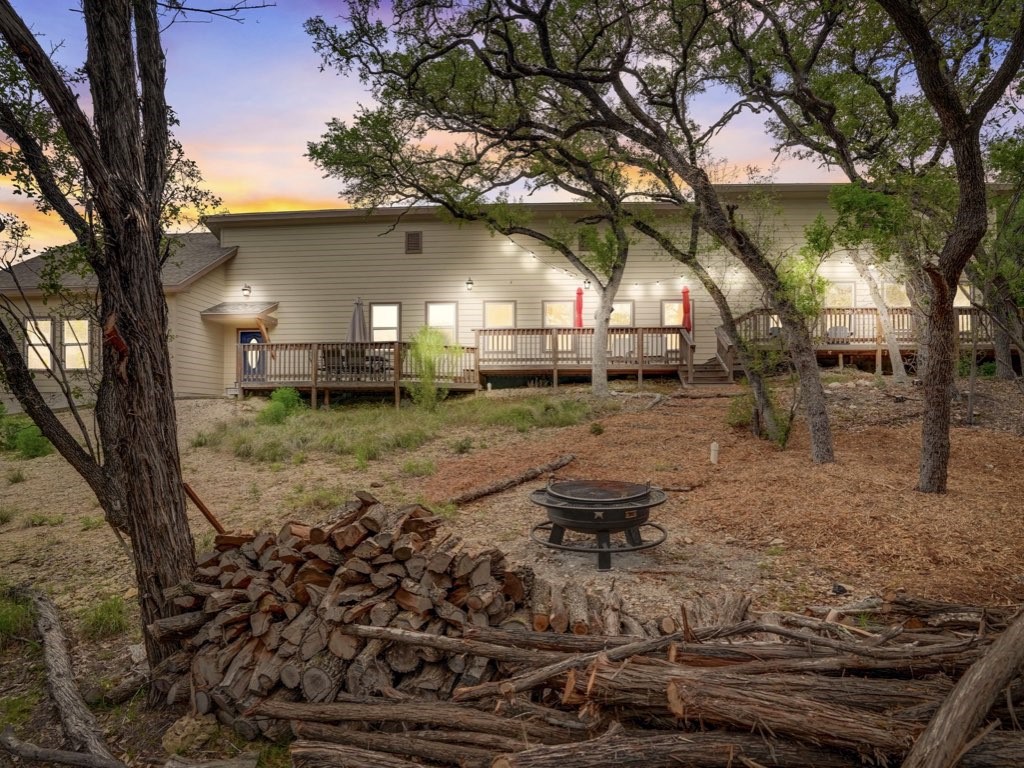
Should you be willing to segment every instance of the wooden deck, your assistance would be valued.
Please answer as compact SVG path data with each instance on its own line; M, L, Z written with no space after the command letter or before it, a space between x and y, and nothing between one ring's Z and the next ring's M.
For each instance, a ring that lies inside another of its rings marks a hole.
M238 388L242 394L290 386L310 394L312 402L329 402L333 392L392 392L397 404L403 391L419 381L405 342L310 342L237 345L236 369ZM475 331L475 347L449 348L438 363L436 382L452 391L471 391L485 387L490 377L545 377L556 386L567 377L590 377L593 360L594 328L507 328ZM717 353L708 361L696 362L693 336L680 327L610 328L607 345L609 375L634 375L641 383L645 376L677 376L685 383L730 380L735 370L734 348L721 329L716 329ZM848 360L874 357L877 371L888 354L876 309L828 307L812 324L811 333L820 359ZM754 310L736 321L743 339L759 345L781 344L781 329L776 318L767 310ZM960 345L969 348L975 327L980 351L993 350L991 320L974 308L959 308ZM910 309L890 309L902 352L907 356L916 349L916 330Z

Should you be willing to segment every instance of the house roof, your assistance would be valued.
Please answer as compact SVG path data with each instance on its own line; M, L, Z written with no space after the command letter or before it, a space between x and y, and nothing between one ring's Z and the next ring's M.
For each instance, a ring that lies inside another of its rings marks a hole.
M440 206L398 206L373 209L349 208L221 214L205 217L204 224L218 237L223 229L237 226L254 227L318 224L334 224L353 221L364 222L401 219L413 221L436 218L442 210ZM731 184L715 185L725 199L730 199L754 192L764 192L767 188L773 194L783 197L796 198L819 197L826 200L829 192L836 184L828 183L781 183L771 185L749 184ZM539 212L553 214L561 213L579 214L594 210L592 204L579 201L537 203L525 202L520 204ZM676 206L667 203L653 205L668 211L676 210Z
M183 290L205 274L233 257L238 249L234 247L226 248L219 245L218 238L208 232L171 235L178 244L162 267L162 279L165 291L171 293ZM39 286L41 273L45 265L44 254L15 264L9 269L0 270L0 293L7 294L22 290L28 296L41 294ZM95 286L95 277L91 274L84 276L69 273L62 277L62 285L69 290L88 289Z

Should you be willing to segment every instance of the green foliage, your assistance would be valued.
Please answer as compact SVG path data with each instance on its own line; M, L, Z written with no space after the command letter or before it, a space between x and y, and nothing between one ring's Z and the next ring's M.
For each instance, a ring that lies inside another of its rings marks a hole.
M594 435L599 435L603 434L605 430L603 426L600 422L592 422L589 428L590 433Z
M24 527L28 528L37 527L55 527L64 524L64 516L57 515L31 514L26 520Z
M486 424L514 427L517 431L524 432L537 428L574 426L580 423L589 415L590 409L586 404L580 401L565 400L555 401L545 398L532 398L497 407L483 418Z
M271 394L270 399L272 403L279 403L283 405L288 413L298 410L305 407L301 395L297 389L289 387L275 389Z
M754 405L755 406L753 393L748 390L742 394L731 398L726 416L726 423L731 427L749 429L753 421Z
M40 693L32 692L20 695L0 697L0 723L16 727L28 721L40 698ZM0 648L3 648L3 640L2 629L0 629Z
M469 453L473 447L473 439L466 437L465 438L461 438L453 443L451 447L452 451L459 455Z
M39 428L33 424L23 428L16 433L14 440L14 449L22 459L30 459L45 456L53 453L54 449L49 440L43 436Z
M977 376L984 378L994 378L997 372L997 363L994 361L988 361L977 364ZM970 354L962 354L957 361L957 372L958 376L966 378L970 375L971 369L971 358Z
M116 636L126 632L130 626L127 606L123 598L119 596L112 596L86 608L81 614L81 630L83 635L90 639L97 639Z
M102 517L84 516L81 520L81 530L86 531L98 529L105 526L105 522Z
M288 411L287 407L284 403L271 401L257 416L257 420L262 424L283 424L288 415Z
M436 465L431 459L417 459L413 458L406 461L402 464L401 470L403 474L413 477L422 477L431 475L436 472Z
M33 612L29 600L17 594L8 588L1 588L0 593L0 650L19 639L27 636L31 630L33 619Z
M6 477L9 485L19 484L26 481L27 477L25 473L21 468L9 470Z
M799 255L787 256L778 266L778 274L785 296L803 317L810 318L817 316L821 311L828 289L828 280L818 274L820 259L808 252L802 251Z
M14 509L5 505L0 505L0 525L4 525L10 522L15 518L16 514Z
M341 506L350 496L342 488L335 488L319 487L308 490L300 484L294 488L285 499L286 506L292 511L299 515L311 514L316 515L322 514Z
M446 354L459 358L462 353L461 347L447 347L447 339L440 330L423 325L410 342L409 352L416 380L412 384L410 391L413 401L416 405L429 411L436 410L439 403L447 397L447 389L437 383Z

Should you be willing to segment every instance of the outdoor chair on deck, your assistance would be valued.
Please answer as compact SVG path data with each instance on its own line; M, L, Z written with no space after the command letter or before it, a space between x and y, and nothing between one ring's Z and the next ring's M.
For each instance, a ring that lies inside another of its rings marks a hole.
M848 327L842 326L833 326L828 329L826 335L826 340L829 345L837 345L850 344L852 333Z

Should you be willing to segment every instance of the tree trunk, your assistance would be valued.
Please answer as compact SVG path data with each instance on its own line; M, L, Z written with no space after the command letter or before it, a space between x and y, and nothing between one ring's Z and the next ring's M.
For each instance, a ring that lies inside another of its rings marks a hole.
M907 294L910 300L914 331L915 349L915 370L916 378L922 379L929 362L930 339L929 314L933 299L931 286L919 263L915 261L906 283ZM903 261L909 265L914 257L906 257Z
M594 286L598 300L598 305L594 315L594 325L592 358L591 391L596 396L602 397L609 395L608 378L608 331L614 291L611 286L603 286L595 282Z
M898 340L896 339L891 316L878 282L870 272L866 259L858 249L852 253L852 258L860 277L868 286L870 295L878 313L881 327L891 362L893 379L900 384L905 384L908 380Z
M919 469L918 491L930 493L944 493L947 488L947 477L950 449L951 390L954 384L957 324L952 291L946 290L943 294L934 296L931 304L928 324L929 336L927 367L922 374L925 405L922 430L922 445Z
M807 328L802 318L791 308L778 307L785 339L800 381L801 391L810 436L812 460L816 463L828 463L834 461L834 455L829 418L827 411L824 389L822 385L815 351Z

